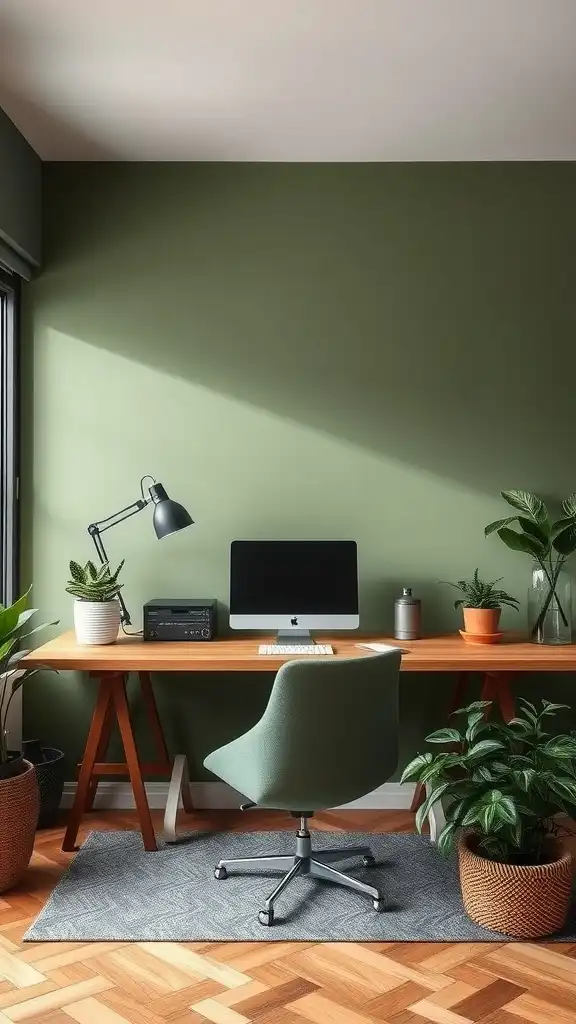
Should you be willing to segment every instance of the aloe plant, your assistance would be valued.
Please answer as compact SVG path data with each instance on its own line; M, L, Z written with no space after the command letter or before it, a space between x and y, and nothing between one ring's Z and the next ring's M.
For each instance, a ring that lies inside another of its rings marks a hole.
M497 531L499 537L509 548L529 554L537 561L547 580L549 590L541 611L532 629L532 636L536 636L543 624L551 602L555 598L564 627L569 625L568 620L557 593L556 588L561 570L569 557L576 551L576 492L561 502L562 516L555 521L551 521L548 509L543 500L533 493L519 490L509 490L500 492L505 501L516 510L516 514L490 523L485 529L485 537ZM510 528L513 523L518 525L519 529Z
M511 596L506 591L495 588L495 584L501 581L503 577L490 582L482 582L479 577L479 569L475 568L472 580L460 580L456 583L442 581L460 591L465 596L454 601L454 605L456 609L462 606L469 608L497 609L505 605L517 609L519 604L519 600Z
M445 745L445 750L435 754L429 751L418 755L404 770L401 782L418 781L427 784L427 799L417 812L416 823L420 832L432 806L445 797L451 799L445 808L446 824L437 839L440 852L449 853L461 829L474 831L478 839L478 852L487 858L506 863L542 863L547 859L547 838L560 834L561 829L554 817L560 811L572 818L576 817L576 738L574 734L555 735L546 729L547 722L559 709L568 707L543 700L539 709L527 700L520 699L517 716L505 724L486 719L492 702L478 701L454 713L458 723L431 733L426 739L427 743Z
M119 593L122 588L122 584L118 583L118 578L124 564L122 559L115 572L111 574L108 561L98 568L89 560L84 567L74 561L70 561L70 573L71 577L65 589L69 593L82 601L93 602L108 602L113 600Z
M9 710L13 698L22 685L36 674L38 669L29 670L18 667L20 660L29 652L25 650L16 650L22 640L50 625L56 625L58 622L42 623L23 633L25 626L38 609L28 607L31 588L7 608L0 604L0 766L8 761L8 752L6 736L6 728Z

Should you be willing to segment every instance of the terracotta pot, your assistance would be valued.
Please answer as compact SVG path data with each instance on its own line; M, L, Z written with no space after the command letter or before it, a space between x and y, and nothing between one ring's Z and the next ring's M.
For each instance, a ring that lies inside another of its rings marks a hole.
M32 853L35 833L39 810L39 797L35 769L30 762L23 760L24 769L20 774L0 779L0 893L17 884L27 867Z
M562 928L570 906L572 883L572 856L560 841L550 839L549 844L549 863L535 865L505 864L487 859L476 852L478 840L472 833L460 837L458 852L461 891L465 909L471 919L486 928L520 939L530 939L550 935Z
M498 632L499 623L501 612L501 608L493 609L464 607L463 611L465 631L470 634L490 635Z
M465 642L474 645L493 645L499 643L505 633L501 632L487 634L475 634L469 633L464 630L460 629L459 632Z

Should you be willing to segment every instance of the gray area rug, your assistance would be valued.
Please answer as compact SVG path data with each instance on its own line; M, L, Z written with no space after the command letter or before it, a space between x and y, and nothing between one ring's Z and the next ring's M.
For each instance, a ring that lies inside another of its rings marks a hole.
M313 844L317 850L367 844L371 847L378 863L372 869L360 866L357 858L341 861L337 866L377 886L384 895L385 911L375 912L368 897L310 877L297 878L279 898L273 927L260 926L256 915L280 875L243 873L218 882L213 876L213 868L220 857L244 857L273 852L292 852L296 840L290 831L193 833L183 845L161 847L157 853L144 853L138 831L92 832L54 891L40 915L24 937L26 941L227 941L243 940L362 941L501 941L503 937L472 923L463 911L455 858L444 860L427 838L412 834L364 834L313 832ZM576 942L576 916L574 912L559 940Z

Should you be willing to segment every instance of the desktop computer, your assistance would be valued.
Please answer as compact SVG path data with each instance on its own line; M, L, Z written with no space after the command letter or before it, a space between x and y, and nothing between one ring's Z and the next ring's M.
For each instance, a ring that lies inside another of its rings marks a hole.
M355 541L237 541L231 543L230 574L230 626L234 629L278 630L277 646L296 647L296 653L316 653L310 630L357 629L359 625L357 547Z

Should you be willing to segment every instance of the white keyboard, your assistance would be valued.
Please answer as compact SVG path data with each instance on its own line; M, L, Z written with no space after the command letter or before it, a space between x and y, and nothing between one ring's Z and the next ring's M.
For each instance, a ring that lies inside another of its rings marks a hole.
M259 655L333 655L333 647L329 644L297 645L261 644L259 647Z

